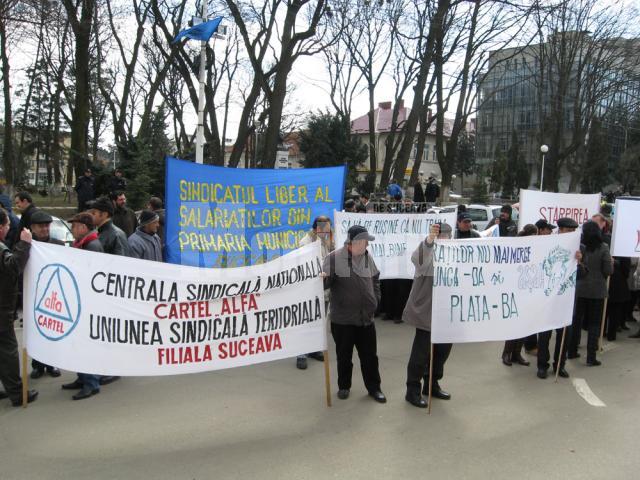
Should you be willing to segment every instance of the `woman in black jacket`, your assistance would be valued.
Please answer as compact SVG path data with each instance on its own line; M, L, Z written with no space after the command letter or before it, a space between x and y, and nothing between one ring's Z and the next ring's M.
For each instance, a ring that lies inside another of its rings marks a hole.
M607 286L606 279L613 273L613 262L608 247L603 241L601 230L595 222L589 221L583 225L582 242L584 248L583 263L585 267L585 274L577 280L576 287L577 297L575 313L577 319L573 323L572 334L568 358L578 358L577 349L580 342L580 325L586 324L588 332L587 351L587 366L596 366L602 364L596 358L601 321L604 303L604 299L607 295Z

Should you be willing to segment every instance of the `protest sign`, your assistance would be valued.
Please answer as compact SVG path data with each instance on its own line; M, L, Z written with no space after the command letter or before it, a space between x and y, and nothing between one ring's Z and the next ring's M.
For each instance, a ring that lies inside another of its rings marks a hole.
M440 214L367 214L340 212L336 211L334 215L335 227L335 239L336 247L343 245L347 238L347 231L353 225L363 225L371 235L375 236L375 240L369 243L369 251L381 273L380 279L412 279L414 275L414 267L411 261L411 255L428 234L430 226L436 223L448 223L455 231L455 212Z
M579 250L580 232L575 232L557 235L520 237L485 238L470 240L437 241L433 251L434 279L432 313L432 342L437 343L452 343L518 339L534 333L562 327L571 324L573 311L577 263L574 253Z
M68 370L106 375L130 375L135 376L180 374L222 369L286 358L305 353L326 350L326 332L320 250L318 242L308 245L271 262L255 266L223 269L205 269L160 263L104 254L34 242L24 278L24 325L28 354L41 362Z
M613 229L612 235L611 254L614 256L627 257L640 257L640 197L618 197L615 202Z
M520 192L518 229L521 230L527 224L535 224L538 220L543 219L553 224L557 224L558 219L565 217L571 218L579 224L582 224L590 220L593 215L599 212L600 204L600 194L568 194L549 192L544 192L521 189Z
M166 190L166 258L169 263L206 267L232 267L259 264L296 249L299 241L308 231L315 217L322 215L330 216L334 209L341 209L343 205L345 166L314 169L290 169L282 170L228 168L197 164L167 157Z

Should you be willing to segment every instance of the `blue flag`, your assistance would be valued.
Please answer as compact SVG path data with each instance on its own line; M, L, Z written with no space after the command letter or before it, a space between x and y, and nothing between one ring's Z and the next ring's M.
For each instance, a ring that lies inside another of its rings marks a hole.
M174 44L180 41L184 37L195 40L208 41L216 30L217 30L223 17L217 17L213 19L194 26L180 32L179 33L172 42Z

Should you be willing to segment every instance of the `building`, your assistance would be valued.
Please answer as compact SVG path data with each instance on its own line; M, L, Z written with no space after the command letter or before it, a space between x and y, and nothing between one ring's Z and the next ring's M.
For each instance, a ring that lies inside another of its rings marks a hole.
M385 160L386 142L390 134L393 112L392 101L380 102L374 111L376 164L376 184L380 182L382 172ZM420 171L426 176L434 175L437 179L441 174L440 168L437 161L435 147L436 143L435 122L433 122L429 128L426 138ZM352 121L351 132L360 138L363 144L369 145L369 122L368 113ZM404 101L399 99L398 121L398 130L402 128L407 119L411 109L404 106ZM405 175L407 181L411 175L417 151L417 134L419 130L419 125L416 134L416 142L410 156ZM367 161L358 171L359 176L363 178L370 172L370 167ZM446 118L444 131L446 139L450 136L452 121Z
M476 157L478 164L488 166L494 161L497 149L506 152L510 148L514 130L517 135L521 152L530 171L531 185L538 185L542 158L541 145L549 142L541 137L542 123L550 110L553 97L553 91L558 87L546 78L541 82L539 58L540 44L523 47L517 47L490 52L487 72L481 79L478 86L478 101L476 143ZM624 82L625 87L597 97L598 104L584 105L584 95L578 98L577 87L582 74L577 71L588 71L591 65L569 65L567 94L561 97L564 128L564 144L569 145L574 124L574 109L577 105L584 111L593 108L598 117L605 117L604 124L607 129L606 114L617 108L625 108L635 102L640 94L640 81ZM622 76L628 76L634 69L640 74L637 52L640 48L640 39L611 39L603 51L612 53L611 68L603 77L619 83ZM611 152L610 165L614 165L624 149L624 134L607 130ZM564 38L573 45L584 45L592 42L588 32L567 32ZM559 179L560 192L576 188L576 181L572 182L571 173L564 164ZM559 43L551 36L544 45L548 51L550 42ZM599 88L606 92L606 83L600 83ZM574 58L581 57L577 53Z

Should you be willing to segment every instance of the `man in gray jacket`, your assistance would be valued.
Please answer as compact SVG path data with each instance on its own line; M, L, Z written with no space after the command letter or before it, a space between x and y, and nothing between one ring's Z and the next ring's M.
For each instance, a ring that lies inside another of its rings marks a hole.
M413 253L411 259L415 267L415 272L413 286L407 304L403 313L403 321L408 324L417 327L407 368L407 390L405 399L414 406L421 408L427 408L427 402L421 394L421 386L424 394L428 393L430 379L432 382L432 397L447 400L451 398L450 394L442 390L438 382L443 376L444 365L452 349L452 344L434 344L434 355L433 378L429 378L429 369L431 336L433 273L433 246L436 238L447 239L451 237L452 228L447 224L433 224L428 235ZM424 387L420 384L424 379Z
M353 347L357 348L364 383L371 397L379 403L386 403L386 398L380 389L381 381L378 365L376 332L373 320L376 309L380 300L380 273L367 249L368 243L374 239L363 226L355 225L348 230L347 239L344 246L332 252L325 258L323 269L325 280L325 288L330 288L331 295L330 308L331 330L336 346L338 377L338 398L347 399L350 392L353 366L352 361Z
M151 210L143 210L140 215L139 225L134 233L128 238L128 242L130 250L130 256L134 258L142 259L159 262L163 262L161 238L157 235L160 224L159 215Z

